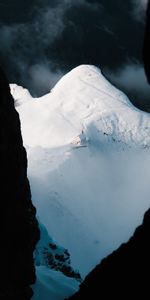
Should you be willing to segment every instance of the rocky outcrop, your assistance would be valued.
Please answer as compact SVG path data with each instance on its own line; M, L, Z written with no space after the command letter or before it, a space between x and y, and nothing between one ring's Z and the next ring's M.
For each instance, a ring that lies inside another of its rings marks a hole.
M70 300L93 299L129 299L133 297L135 299L148 299L150 293L149 288L150 252L150 208L146 213L144 217L143 224L137 228L132 238L126 243L120 246L121 247L106 258L89 274L81 285L79 292L70 298Z
M74 270L71 265L71 261L70 256L68 250L60 246L55 242L53 240L49 235L45 227L41 224L39 224L40 226L41 238L36 247L35 254L35 265L38 266L45 266L53 270L62 272L65 276L73 278L80 282L81 282L81 277L78 271Z
M35 282L35 271L33 257L33 253L36 244L39 239L39 233L38 224L35 216L36 212L35 208L32 204L31 199L30 187L27 177L27 163L26 152L23 145L20 128L19 116L14 107L14 102L10 92L9 85L2 71L0 71L0 215L0 240L1 238L0 251L1 262L0 265L0 300L27 300L31 298L32 294L32 290L29 286Z

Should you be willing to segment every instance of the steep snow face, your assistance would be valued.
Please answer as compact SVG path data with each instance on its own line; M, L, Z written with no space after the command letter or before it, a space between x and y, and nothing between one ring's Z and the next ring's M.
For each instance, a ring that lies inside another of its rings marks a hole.
M37 99L33 99L27 95L22 102L22 97L17 97L17 109L20 114L23 138L28 154L28 172L31 185L33 200L38 210L38 214L41 221L46 227L50 235L60 244L69 250L74 267L80 271L82 276L86 275L102 258L128 239L136 227L141 221L145 210L149 207L150 201L149 181L150 175L150 149L150 119L149 114L140 111L133 106L125 95L110 84L96 67L84 65L75 69L62 78L48 95Z

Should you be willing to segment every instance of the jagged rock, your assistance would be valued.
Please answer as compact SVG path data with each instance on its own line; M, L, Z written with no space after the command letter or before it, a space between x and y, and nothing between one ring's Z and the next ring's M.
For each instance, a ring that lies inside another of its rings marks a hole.
M70 255L67 249L64 248L60 246L55 242L53 240L49 235L45 227L41 224L40 225L41 238L36 247L35 254L35 262L36 266L46 266L51 269L62 272L65 276L73 278L81 282L81 277L78 271L74 270L71 265Z
M109 299L110 296L112 300L113 299L129 299L132 297L142 299L149 299L149 280L150 258L150 208L145 214L143 224L137 228L132 238L126 243L120 246L121 247L106 258L89 274L81 285L79 292L70 298L70 300L87 299L87 294L90 299Z
M0 210L1 214L0 223L1 232L0 236L1 240L0 253L1 260L0 283L0 300L26 300L31 298L32 294L32 290L29 286L35 282L35 271L33 257L33 253L36 244L39 239L39 233L38 224L35 216L36 214L36 210L31 201L31 196L29 183L27 177L27 163L26 152L23 145L20 128L20 123L18 114L14 107L14 102L10 92L9 85L5 76L0 69L0 188L1 196L0 203Z

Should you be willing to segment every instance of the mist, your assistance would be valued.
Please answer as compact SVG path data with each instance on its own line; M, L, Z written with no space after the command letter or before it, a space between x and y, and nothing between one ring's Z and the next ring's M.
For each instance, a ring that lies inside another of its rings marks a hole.
M14 82L20 83L28 87L32 94L39 96L49 91L62 76L65 72L56 64L55 59L51 59L51 55L48 55L47 52L51 46L59 39L66 27L66 24L64 18L66 12L73 7L82 6L93 11L97 8L97 4L91 4L85 0L77 0L76 2L69 0L62 1L51 1L38 1L38 4L29 9L30 13L27 18L26 22L16 22L9 24L1 24L0 32L1 46L0 54L2 61L2 65L8 74L9 80ZM63 51L60 46L59 52ZM7 7L11 6L10 2ZM32 18L29 16L32 15Z
M134 64L130 63L132 64L127 64L121 67L117 70L116 71L110 70L106 70L106 75L112 83L126 93L134 105L140 109L145 111L150 112L150 100L149 102L150 96L150 87L147 81L143 65L138 63Z
M150 204L149 180L150 176L150 168L149 170L150 159L149 154L146 149L130 149L126 147L119 150L118 144L106 143L95 147L93 140L90 147L77 150L68 151L60 148L47 150L42 148L33 149L28 151L29 163L29 175L33 198L39 213L40 220L44 223L54 239L68 249L71 254L72 262L73 266L79 270L83 277L104 257L113 251L122 243L128 240L133 233L135 229L142 221L143 215Z
M59 69L60 68L54 69L54 63L49 59L47 57L45 52L47 47L53 43L55 39L59 37L62 32L64 28L63 19L63 15L68 6L60 3L55 7L50 8L46 6L41 9L36 9L33 20L25 23L6 25L1 26L0 30L1 48L0 52L4 62L4 69L9 73L9 77L12 82L13 78L16 81L22 83L30 89L34 94L35 90L37 94L42 94L50 90L60 78L63 75Z
M132 0L133 4L133 9L134 17L139 21L140 21L144 22L145 18L145 14L148 2L148 0Z

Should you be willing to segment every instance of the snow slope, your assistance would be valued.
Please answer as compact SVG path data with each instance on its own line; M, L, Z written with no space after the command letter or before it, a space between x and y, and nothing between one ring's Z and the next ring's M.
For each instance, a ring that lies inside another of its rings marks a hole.
M34 254L35 265L38 266L45 266L53 270L62 272L65 276L73 278L81 282L81 278L79 273L76 271L72 269L71 264L70 255L67 249L64 248L58 245L49 235L45 227L39 222L40 232L40 241L37 243L36 248Z
M20 87L12 85L12 95L17 99L16 108L20 115L24 144L27 150L29 163L28 170L34 202L38 210L38 215L41 221L46 227L50 235L60 244L70 251L73 266L80 271L82 276L86 275L102 258L128 239L136 227L142 220L144 211L149 207L150 201L149 181L150 175L150 119L149 114L140 111L134 107L123 93L114 87L104 78L99 69L93 66L84 65L76 68L62 78L49 94L37 99L32 99L30 95L18 97Z
M36 268L37 280L36 284L33 287L34 295L31 300L63 300L73 294L78 290L78 284L76 280L69 278L65 276L61 273L56 271L51 270L43 266L41 266Z

